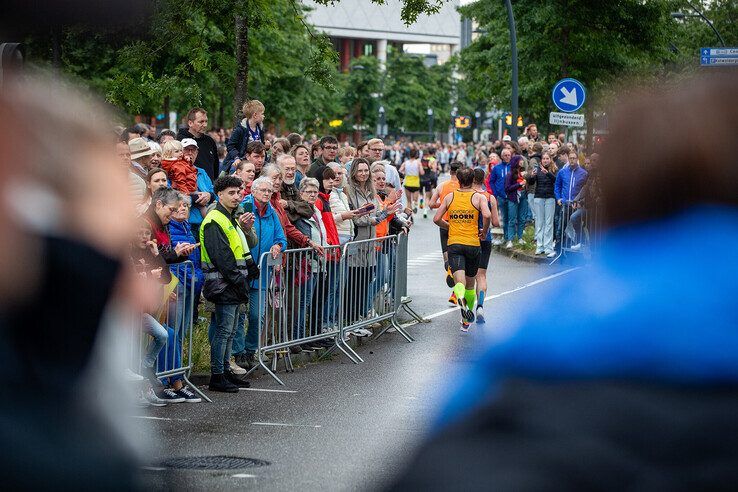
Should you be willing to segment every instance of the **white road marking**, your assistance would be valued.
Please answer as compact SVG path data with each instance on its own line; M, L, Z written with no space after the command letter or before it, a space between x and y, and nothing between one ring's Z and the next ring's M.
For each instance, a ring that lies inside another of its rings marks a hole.
M173 421L186 421L189 419L171 418L162 417L148 416L130 416L134 418L147 419L154 420Z
M239 388L239 390L244 391L266 392L285 393L297 393L297 391L295 390L272 389L258 388Z
M160 467L145 466L141 467L141 469L149 471L162 471L166 470L166 468Z
M251 474L239 473L240 474L236 474L232 475L232 478L256 478L256 476Z
M490 295L485 297L485 301L505 296L522 290L532 286L540 284L561 276L565 275L581 268L582 267L574 267L542 278L528 283L513 289L497 294ZM452 307L423 317L426 319L431 319L445 315L454 312L458 312L459 307ZM402 327L408 327L417 324L418 322L414 320L414 321L403 324Z
M251 422L251 425L267 426L290 427L303 427L316 428L320 428L323 426L319 425L293 424L287 423L283 423L261 422Z

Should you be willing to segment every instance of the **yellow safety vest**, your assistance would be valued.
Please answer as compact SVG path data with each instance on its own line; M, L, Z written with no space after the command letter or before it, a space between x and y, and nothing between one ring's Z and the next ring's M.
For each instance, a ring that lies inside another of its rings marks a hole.
M211 262L205 246L204 235L205 226L213 221L218 224L225 234L230 248L234 255L238 270L246 270L247 261L252 259L248 245L244 234L240 227L236 227L227 216L217 209L213 209L207 215L201 224L199 231L199 236L203 274L205 279L223 278L222 274L218 272Z

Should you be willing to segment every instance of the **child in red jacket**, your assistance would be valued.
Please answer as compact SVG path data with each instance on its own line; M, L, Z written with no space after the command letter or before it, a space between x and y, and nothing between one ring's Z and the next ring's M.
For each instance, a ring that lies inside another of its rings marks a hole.
M191 199L191 206L199 209L202 216L207 215L206 207L196 205L197 196L197 170L193 163L183 157L184 153L184 149L181 142L176 140L169 140L163 145L161 166L166 171L172 187L184 194L189 195Z

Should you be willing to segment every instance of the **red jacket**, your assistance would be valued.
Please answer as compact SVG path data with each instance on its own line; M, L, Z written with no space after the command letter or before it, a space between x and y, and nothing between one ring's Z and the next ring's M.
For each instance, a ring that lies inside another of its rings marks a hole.
M336 227L332 212L330 208L329 201L330 201L329 194L323 193L319 193L319 197L315 204L316 208L321 211L322 218L327 235L327 242L331 245L336 245L340 244Z
M170 160L162 159L162 168L165 170L173 188L185 194L190 194L197 191L197 170L193 164L185 160Z

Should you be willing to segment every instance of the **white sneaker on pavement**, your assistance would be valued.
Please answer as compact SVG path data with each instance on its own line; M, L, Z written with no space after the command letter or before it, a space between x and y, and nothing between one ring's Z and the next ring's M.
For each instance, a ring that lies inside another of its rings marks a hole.
M247 371L236 364L234 360L232 358L229 362L229 367L232 373L238 375L243 375L247 373Z
M556 256L556 252L554 251L552 251L548 253L545 255L549 258L552 258Z
M524 239L522 238L521 237L518 241L518 244L523 245L527 244L526 243Z
M505 249L511 249L513 248L513 244L512 241L507 241L507 243L505 245Z
M581 243L578 243L574 245L570 248L573 251L579 251L581 248Z

